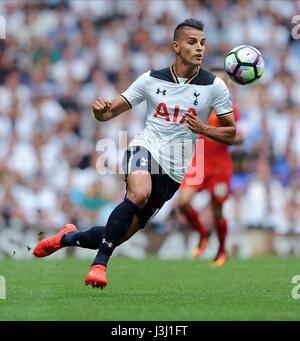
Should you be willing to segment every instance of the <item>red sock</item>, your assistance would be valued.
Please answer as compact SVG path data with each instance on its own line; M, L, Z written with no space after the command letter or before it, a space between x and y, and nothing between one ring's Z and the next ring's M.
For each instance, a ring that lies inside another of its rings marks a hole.
M198 216L198 214L196 210L192 207L191 207L184 213L189 222L193 227L195 230L199 232L201 240L202 239L208 238L208 233L207 228L203 225Z
M218 235L219 243L219 249L218 253L222 253L225 252L225 243L227 236L227 222L225 218L221 218L221 220L216 223L217 235Z

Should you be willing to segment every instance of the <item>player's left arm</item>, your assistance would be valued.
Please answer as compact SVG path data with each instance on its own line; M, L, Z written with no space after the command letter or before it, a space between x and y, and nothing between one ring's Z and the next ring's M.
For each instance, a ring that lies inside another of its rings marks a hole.
M238 145L242 144L244 142L245 136L241 127L240 120L240 114L238 109L234 103L233 106L233 113L236 124L236 134L234 139L233 144Z
M230 113L226 115L218 117L220 123L220 127L211 126L205 123L196 116L189 112L185 113L187 123L189 128L195 133L207 136L207 137L221 143L230 145L235 143L236 135L236 126L233 114L234 113Z
M234 117L231 97L228 89L224 81L220 78L216 77L214 81L213 86L211 97L211 106L218 118L221 127L210 126L202 121L197 117L190 113L186 113L187 122L190 129L195 133L204 135L216 141L221 143L230 145L236 143L236 123Z

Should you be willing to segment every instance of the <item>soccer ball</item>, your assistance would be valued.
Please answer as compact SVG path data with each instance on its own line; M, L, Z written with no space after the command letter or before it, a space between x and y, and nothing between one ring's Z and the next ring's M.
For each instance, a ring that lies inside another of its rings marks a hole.
M235 82L242 85L247 85L255 83L264 73L264 60L260 52L255 48L251 46L247 45L241 45L231 50L226 56L224 64L224 68L229 77Z

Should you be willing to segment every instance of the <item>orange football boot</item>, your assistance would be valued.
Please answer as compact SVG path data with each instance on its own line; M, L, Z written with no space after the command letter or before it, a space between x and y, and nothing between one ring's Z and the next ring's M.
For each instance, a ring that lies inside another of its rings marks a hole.
M216 257L212 262L213 265L216 266L220 266L224 265L224 264L227 260L227 256L226 252L222 252L218 253Z
M106 271L106 267L103 265L98 264L96 265L92 265L88 274L86 275L85 280L85 285L90 285L94 288L99 288L103 289L107 284Z
M193 256L196 257L200 257L203 253L205 249L208 242L208 238L201 238L199 245L193 250Z
M69 232L73 232L77 230L76 226L72 224L66 224L57 234L50 238L41 240L36 246L34 249L33 254L37 257L45 257L50 255L55 252L61 248L60 242L63 235Z

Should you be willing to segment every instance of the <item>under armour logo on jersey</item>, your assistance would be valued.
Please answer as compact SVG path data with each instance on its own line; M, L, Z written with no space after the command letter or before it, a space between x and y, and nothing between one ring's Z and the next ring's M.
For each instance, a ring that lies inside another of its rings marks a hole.
M104 244L107 244L110 249L113 245L113 243L109 242L108 243L104 237L102 240L103 245Z
M166 95L166 90L160 90L160 88L158 88L156 94L163 93L161 94Z
M146 166L148 161L145 157L142 157L141 160L141 166Z
M198 103L198 99L197 99L200 94L195 91L193 95L196 97L193 103L195 104L193 105L197 105Z

